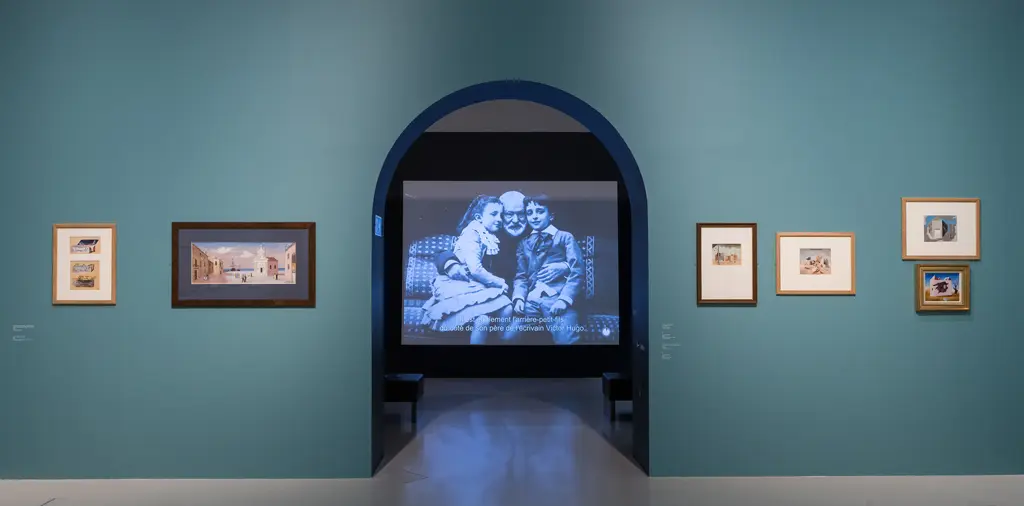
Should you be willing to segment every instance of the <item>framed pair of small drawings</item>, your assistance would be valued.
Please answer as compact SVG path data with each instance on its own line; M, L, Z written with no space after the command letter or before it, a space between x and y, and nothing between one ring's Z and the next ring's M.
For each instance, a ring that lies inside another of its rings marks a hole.
M115 224L53 224L52 267L52 305L116 305L116 245L117 237Z
M924 260L967 261L980 260L980 198L902 198L902 259L907 260ZM915 309L919 312L946 311L961 312L970 311L970 266L966 264L916 264L914 271Z

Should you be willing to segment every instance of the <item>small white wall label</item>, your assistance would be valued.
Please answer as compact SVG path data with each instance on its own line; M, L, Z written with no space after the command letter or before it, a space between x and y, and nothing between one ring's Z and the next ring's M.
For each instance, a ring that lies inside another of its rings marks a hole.
M672 360L671 349L681 345L673 341L678 338L672 334L673 323L664 323L662 326L662 347L661 345L662 351L661 356L662 360Z

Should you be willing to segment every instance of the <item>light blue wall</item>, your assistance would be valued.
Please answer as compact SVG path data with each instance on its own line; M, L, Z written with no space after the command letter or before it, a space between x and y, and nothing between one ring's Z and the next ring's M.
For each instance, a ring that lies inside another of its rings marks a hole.
M1024 473L1023 326L1013 268L1024 241L1017 231L1024 158L1021 102L1024 7L1013 0L888 2L733 1L321 2L160 2L0 2L0 169L4 175L7 287L2 293L2 324L35 324L31 341L16 343L0 334L0 477L349 477L369 474L369 212L377 172L394 139L419 111L450 91L482 81L522 77L571 91L604 113L628 141L648 182L650 218L652 342L663 323L675 323L682 346L651 364L652 471L657 475ZM172 310L169 303L170 221L315 220L318 224L318 308L314 310ZM913 313L912 263L900 261L900 196L974 196L983 199L983 260L973 264L973 311L970 315L921 317ZM115 221L119 232L118 305L109 309L50 306L50 225L69 221ZM698 221L758 221L761 232L760 306L728 309L694 307L694 224ZM856 231L858 296L785 298L774 296L774 231Z

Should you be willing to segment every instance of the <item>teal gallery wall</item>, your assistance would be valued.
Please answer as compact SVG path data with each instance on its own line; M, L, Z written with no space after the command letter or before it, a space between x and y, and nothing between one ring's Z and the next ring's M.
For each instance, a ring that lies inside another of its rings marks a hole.
M5 477L357 477L370 475L370 207L378 171L392 143L417 113L451 91L483 81L517 77L556 86L590 103L615 125L629 144L644 174L650 202L651 346L662 340L662 325L673 325L674 346L651 354L651 469L655 476L1024 473L1023 328L1017 279L1024 157L1021 100L1024 9L1015 1L810 2L806 1L654 1L162 2L38 0L0 3L0 166L3 176L6 285L2 293L4 327L31 324L27 342L0 334L0 476ZM313 310L171 310L170 305L170 222L191 221L316 221L318 229L318 307ZM967 315L919 316L913 312L912 263L900 260L900 198L904 196L961 196L982 198L982 260L973 264L973 311ZM51 224L59 222L117 222L119 235L118 304L113 308L50 306ZM757 221L760 232L760 304L755 308L698 308L695 304L695 221ZM858 235L856 297L775 297L773 233L783 231L852 231Z

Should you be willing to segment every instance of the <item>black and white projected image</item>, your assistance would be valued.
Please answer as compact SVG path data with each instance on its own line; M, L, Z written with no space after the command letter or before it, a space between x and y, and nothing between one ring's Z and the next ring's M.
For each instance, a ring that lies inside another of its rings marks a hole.
M559 345L618 344L619 335L618 222L618 185L615 181L531 182L457 181L405 181L403 191L403 243L405 250L402 343L409 345Z

